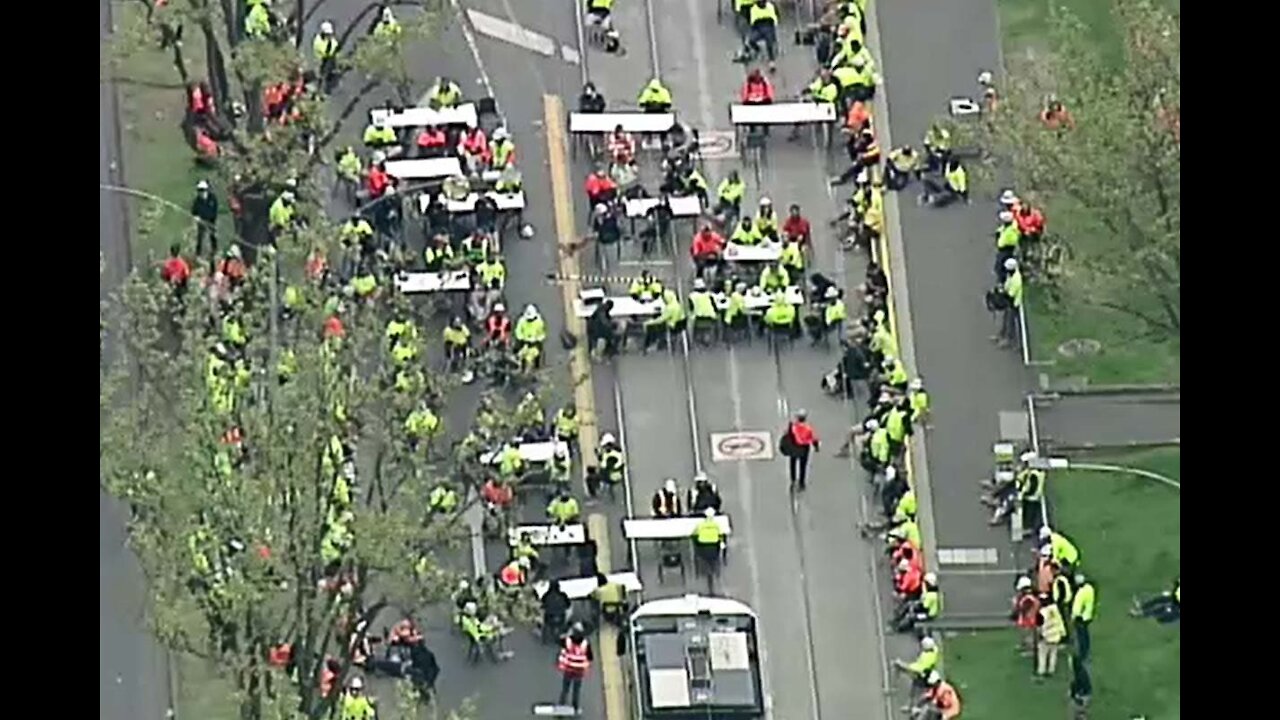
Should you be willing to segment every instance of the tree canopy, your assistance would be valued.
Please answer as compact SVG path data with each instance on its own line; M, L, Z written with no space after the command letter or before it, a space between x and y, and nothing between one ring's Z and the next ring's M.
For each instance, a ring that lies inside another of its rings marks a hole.
M1114 0L1115 30L1122 43L1121 61L1097 50L1091 30L1065 10L1054 9L1046 46L1008 59L1007 76L1000 86L999 101L985 123L974 127L994 172L1011 173L1019 196L1048 205L1049 232L1070 247L1072 257L1062 289L1076 299L1134 317L1154 337L1177 337L1180 331L1180 18L1149 0ZM1041 114L1053 98L1061 102L1070 118L1049 129Z
M372 631L375 615L388 608L407 616L447 595L462 573L450 564L453 548L468 535L461 519L466 503L438 503L444 487L466 498L466 485L478 477L475 454L445 447L444 409L453 382L428 364L425 340L412 331L389 338L388 319L412 321L413 311L378 269L373 292L340 285L325 259L342 257L338 228L323 215L330 189L322 152L365 94L388 82L404 100L413 92L402 57L404 40L431 30L434 14L416 11L399 35L379 36L366 28L381 6L371 4L337 35L341 42L340 77L359 76L363 84L334 109L329 101L339 91L309 77L292 122L275 124L262 116L261 97L266 84L289 81L314 62L296 22L319 14L325 2L276 4L277 22L269 38L247 39L242 29L246 5L230 0L139 0L148 8L143 24L123 34L116 52L127 53L139 42L158 42L171 51L174 72L184 84L201 81L189 68L182 37L202 37L209 82L226 135L216 166L227 182L261 201L256 210L247 203L236 243L261 249L266 263L193 268L186 283L172 284L153 267L136 268L100 314L100 461L103 486L131 508L128 538L148 578L154 630L167 647L211 660L234 684L239 715L246 720L327 717L351 671L356 643ZM297 196L299 220L268 235L265 206L287 188ZM486 434L501 434L508 414L499 408L482 416ZM468 435L469 427L447 428L455 436ZM392 354L395 344L413 351Z

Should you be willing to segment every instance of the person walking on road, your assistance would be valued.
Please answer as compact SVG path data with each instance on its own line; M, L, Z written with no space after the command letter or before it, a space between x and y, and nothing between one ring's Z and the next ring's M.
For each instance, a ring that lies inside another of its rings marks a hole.
M789 458L789 476L791 486L802 491L806 488L807 471L810 449L817 453L819 449L819 437L807 420L807 411L802 409L795 414L795 419L790 423L781 443L781 452Z
M557 662L557 666L562 678L558 705L563 707L572 701L572 707L575 713L580 712L580 699L582 683L593 659L593 654L582 623L574 623L569 633L563 640Z

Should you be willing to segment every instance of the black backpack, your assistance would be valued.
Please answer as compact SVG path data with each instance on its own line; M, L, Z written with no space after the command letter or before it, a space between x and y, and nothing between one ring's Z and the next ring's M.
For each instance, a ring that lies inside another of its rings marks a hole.
M987 292L985 298L985 303L988 311L993 313L1005 311L1010 307L1010 300L1000 287L996 287Z
M783 456L792 457L798 454L799 449L791 432L791 427L789 423L780 436L779 445L779 451Z

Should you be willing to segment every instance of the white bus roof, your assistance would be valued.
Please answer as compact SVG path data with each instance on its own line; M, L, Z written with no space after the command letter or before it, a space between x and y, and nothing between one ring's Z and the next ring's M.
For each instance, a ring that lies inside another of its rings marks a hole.
M734 599L691 595L679 597L656 599L643 604L633 613L632 618L663 616L690 616L705 612L714 615L746 615L756 620L757 614L748 606Z

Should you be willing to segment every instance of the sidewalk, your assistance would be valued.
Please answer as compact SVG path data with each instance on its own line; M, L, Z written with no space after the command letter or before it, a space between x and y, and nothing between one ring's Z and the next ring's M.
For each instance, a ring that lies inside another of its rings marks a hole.
M1037 427L1041 446L1050 450L1069 450L1144 446L1177 442L1180 438L1180 396L1174 392L1113 395L1090 394L1053 396L1036 396L1035 401Z

